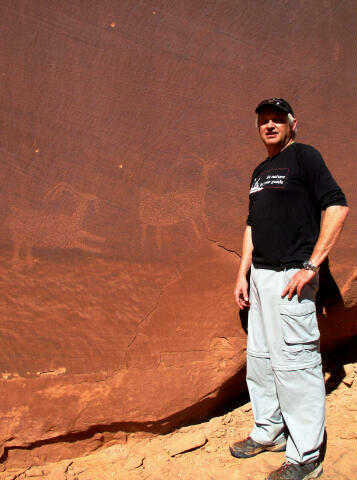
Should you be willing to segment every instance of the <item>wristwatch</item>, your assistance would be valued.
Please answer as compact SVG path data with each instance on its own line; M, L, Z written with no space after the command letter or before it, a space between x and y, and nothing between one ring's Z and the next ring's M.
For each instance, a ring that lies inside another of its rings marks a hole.
M303 268L307 270L310 270L316 273L317 272L319 271L320 267L314 266L309 260L305 260L303 263Z

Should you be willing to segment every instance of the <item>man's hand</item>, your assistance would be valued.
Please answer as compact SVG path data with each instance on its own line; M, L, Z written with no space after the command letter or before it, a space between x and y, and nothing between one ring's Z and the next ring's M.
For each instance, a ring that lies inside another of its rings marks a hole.
M245 277L239 277L237 280L234 291L234 294L236 302L240 309L241 310L250 306L248 292L248 283Z
M283 291L281 296L284 297L288 294L288 299L290 300L296 291L299 298L303 288L307 284L312 280L316 273L311 270L301 269L292 277L287 285Z

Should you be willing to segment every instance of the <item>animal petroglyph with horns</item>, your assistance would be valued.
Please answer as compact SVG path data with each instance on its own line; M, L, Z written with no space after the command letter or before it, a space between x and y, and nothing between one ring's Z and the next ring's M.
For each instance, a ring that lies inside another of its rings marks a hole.
M148 189L142 189L140 193L140 206L139 215L142 229L141 242L143 246L146 240L147 230L149 226L153 227L156 231L156 242L159 249L162 245L162 239L161 228L189 221L197 237L200 238L200 233L196 221L200 218L209 232L209 226L205 211L205 197L208 186L209 176L209 170L215 166L206 162L196 154L192 154L188 157L180 162L175 166L179 166L188 161L196 160L201 166L201 177L199 182L195 187L182 191L174 191L166 193L156 193Z
M13 256L12 260L15 265L21 262L20 256L23 251L25 261L30 267L33 263L32 251L33 247L65 248L66 249L77 248L89 252L100 253L102 249L85 244L85 239L92 242L103 243L105 238L91 233L83 229L84 218L90 205L98 212L98 200L95 195L78 192L70 185L66 183L59 183L45 195L44 200L49 201L54 201L60 192L67 192L71 194L75 200L75 207L72 215L58 214L49 214L44 208L40 210L25 209L12 205L9 206L11 212L7 220L9 227L10 235L13 245Z

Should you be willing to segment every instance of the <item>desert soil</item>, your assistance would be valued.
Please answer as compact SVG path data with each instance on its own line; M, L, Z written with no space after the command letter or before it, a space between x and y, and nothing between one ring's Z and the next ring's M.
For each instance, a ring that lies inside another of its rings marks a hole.
M25 468L13 470L9 466L0 475L0 480L46 479L51 480L201 480L241 480L245 479L264 480L268 472L277 468L284 460L284 453L266 452L250 459L236 459L230 456L228 448L232 441L246 437L250 431L253 419L250 402L230 412L201 424L184 427L168 435L145 437L139 434L129 435L125 443L109 445L84 457L74 458L44 465L29 465ZM330 372L325 374L327 390L327 448L324 463L324 473L320 478L324 480L352 480L357 478L356 431L356 405L357 363L344 364L337 381Z

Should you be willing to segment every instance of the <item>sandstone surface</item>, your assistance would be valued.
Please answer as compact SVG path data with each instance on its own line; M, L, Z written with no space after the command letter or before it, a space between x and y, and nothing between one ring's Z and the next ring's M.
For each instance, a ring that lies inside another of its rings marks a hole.
M245 333L232 296L247 208L248 183L253 167L266 155L254 128L254 107L261 99L279 95L291 100L299 120L299 140L319 148L351 204L350 218L330 260L331 275L326 272L319 304L323 348L328 349L355 334L356 289L355 250L356 229L354 197L355 119L354 67L349 56L355 33L354 1L300 2L298 11L284 1L264 2L184 0L133 1L1 0L0 26L4 45L0 66L0 182L0 332L0 444L3 462L20 462L31 454L41 463L87 453L111 441L124 441L132 432L159 433L170 431L173 427L206 418L224 402L244 393Z

